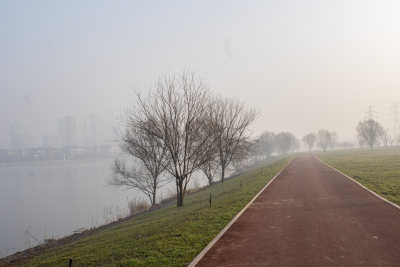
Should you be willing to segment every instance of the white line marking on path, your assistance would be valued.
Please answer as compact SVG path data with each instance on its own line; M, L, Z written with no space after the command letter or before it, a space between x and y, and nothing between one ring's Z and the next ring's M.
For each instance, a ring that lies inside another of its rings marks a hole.
M346 177L363 188L371 193L382 200L390 204L399 209L400 209L400 206L386 199L379 195L375 192L363 185L346 174L342 172L331 166L325 162L323 161L317 156L317 159L330 168Z

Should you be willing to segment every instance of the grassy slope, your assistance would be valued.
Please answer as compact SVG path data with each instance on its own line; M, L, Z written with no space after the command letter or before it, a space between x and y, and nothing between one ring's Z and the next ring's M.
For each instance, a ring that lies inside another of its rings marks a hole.
M357 150L322 153L319 156L322 160L339 170L353 178L360 183L374 191L383 197L399 205L400 205L400 148L391 148L389 149L377 149L373 151L365 151Z
M183 266L190 262L225 226L278 171L289 162L289 159L276 161L271 167L264 167L262 176L259 168L239 176L214 185L200 192L185 198L184 207L179 208L172 206L151 212L134 218L123 224L105 230L92 236L61 246L50 249L44 253L21 263L25 266L67 266L69 258L73 258L73 266L136 266L140 265L151 266ZM212 208L209 208L209 198L211 192L213 197ZM240 184L242 180L243 186L241 190Z

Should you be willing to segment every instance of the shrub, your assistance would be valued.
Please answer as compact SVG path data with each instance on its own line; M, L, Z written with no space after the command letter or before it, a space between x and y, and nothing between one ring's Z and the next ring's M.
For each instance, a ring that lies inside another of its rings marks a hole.
M128 206L130 214L131 215L132 215L136 214L141 213L150 209L150 204L143 200L138 200L134 198L135 199L129 200L128 201Z

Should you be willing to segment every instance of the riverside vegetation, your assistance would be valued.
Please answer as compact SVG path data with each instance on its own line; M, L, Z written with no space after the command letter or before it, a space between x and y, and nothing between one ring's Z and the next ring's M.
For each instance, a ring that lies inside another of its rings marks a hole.
M12 263L21 266L66 266L71 258L74 266L184 266L189 263L266 184L291 160L287 158L268 164L227 180L223 183L216 183L197 193L187 196L186 204L182 207L169 206L134 217L123 223L107 228L92 235L66 244L52 247L30 258L22 259ZM212 197L212 207L209 203L210 193Z
M346 174L383 197L400 206L400 148L380 148L372 151L366 150L357 150L335 151L318 155L325 162Z

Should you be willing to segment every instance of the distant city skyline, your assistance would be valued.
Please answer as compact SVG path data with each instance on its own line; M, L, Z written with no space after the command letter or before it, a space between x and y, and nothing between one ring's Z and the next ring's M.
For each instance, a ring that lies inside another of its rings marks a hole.
M58 136L58 125L53 123L66 114L78 116L115 110L121 118L125 109L135 102L135 91L145 94L161 74L181 71L185 68L191 69L207 80L213 92L238 98L260 111L260 115L251 128L255 136L266 130L274 132L288 131L300 138L308 133L323 129L337 132L340 140L355 140L357 122L363 119L370 105L377 113L377 119L383 127L392 130L391 103L400 101L400 33L400 2L392 0L370 1L351 0L303 1L165 1L156 2L118 1L6 1L0 2L0 135L0 148L10 147L10 126L16 122L22 123L31 136Z
M86 116L80 116L66 115L58 120L58 130L57 134L45 134L42 136L33 136L23 123L17 121L10 126L10 142L8 147L16 150L37 147L51 147L55 148L66 147L95 147L118 142L117 141L117 133L120 129L120 123L113 112L109 112L104 114L93 114Z

